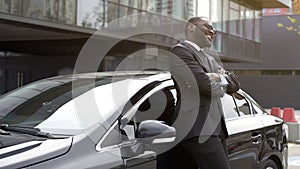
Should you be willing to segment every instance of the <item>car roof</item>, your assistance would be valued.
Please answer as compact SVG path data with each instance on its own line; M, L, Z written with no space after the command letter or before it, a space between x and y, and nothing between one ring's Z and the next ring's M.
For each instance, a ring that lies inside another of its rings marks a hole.
M83 73L79 74L63 75L52 77L43 80L51 80L70 79L90 79L101 78L110 77L123 78L146 79L150 79L163 80L170 79L171 76L169 72L167 71L155 71L146 70L142 71L113 71L99 72Z

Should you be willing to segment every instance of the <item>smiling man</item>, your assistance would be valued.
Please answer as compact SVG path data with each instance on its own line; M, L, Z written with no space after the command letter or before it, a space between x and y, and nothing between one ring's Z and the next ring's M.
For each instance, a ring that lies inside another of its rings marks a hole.
M230 82L225 75L224 69L216 62L214 58L206 54L203 50L203 48L211 46L216 33L211 21L204 17L194 17L189 19L185 29L186 38L187 39L172 47L171 52L177 56L180 61L171 61L171 70L180 92L179 99L189 103L190 106L181 105L181 116L188 124L191 114L196 114L196 120L180 145L191 157L196 163L198 168L205 169L228 169L230 168L227 157L226 147L223 141L228 135L223 114L223 111L220 98L223 96ZM188 66L194 77L187 76L181 68ZM180 133L180 127L175 129ZM197 83L192 83L194 79ZM197 100L193 98L201 98ZM196 94L200 97L195 97Z

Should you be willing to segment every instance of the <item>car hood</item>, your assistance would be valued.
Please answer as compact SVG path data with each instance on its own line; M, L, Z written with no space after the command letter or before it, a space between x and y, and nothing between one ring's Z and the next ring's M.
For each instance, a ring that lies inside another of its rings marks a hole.
M72 137L61 139L55 139L33 140L25 140L21 137L19 138L10 139L4 136L0 136L1 145L0 154L0 168L19 168L35 164L39 162L54 158L62 155L66 153L70 148L72 144Z

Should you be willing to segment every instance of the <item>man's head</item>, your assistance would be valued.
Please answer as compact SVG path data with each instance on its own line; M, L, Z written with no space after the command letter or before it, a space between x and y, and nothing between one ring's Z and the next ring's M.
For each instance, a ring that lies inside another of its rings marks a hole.
M191 41L195 43L201 47L201 48L206 47L210 47L212 43L214 36L215 38L216 31L211 22L208 18L204 17L194 17L189 19L187 24L186 25L185 29L186 39Z

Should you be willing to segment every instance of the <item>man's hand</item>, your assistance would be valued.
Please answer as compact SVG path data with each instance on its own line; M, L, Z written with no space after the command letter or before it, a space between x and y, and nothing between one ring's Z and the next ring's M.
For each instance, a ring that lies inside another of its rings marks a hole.
M226 71L222 68L223 69L219 69L218 72L219 74L224 75Z
M216 82L220 82L221 81L220 77L218 73L206 73L206 76L207 74L210 78L211 79L215 81Z

